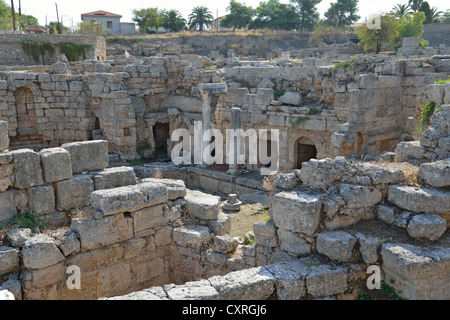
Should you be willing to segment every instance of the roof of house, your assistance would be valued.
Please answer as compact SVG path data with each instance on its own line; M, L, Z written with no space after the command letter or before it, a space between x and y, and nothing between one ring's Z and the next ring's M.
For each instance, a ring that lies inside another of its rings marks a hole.
M47 32L48 28L47 28L43 26L38 25L35 25L31 26L26 26L25 29L26 31L43 32Z
M123 16L112 13L101 10L98 10L96 11L82 14L81 16L97 16L112 17L119 18Z

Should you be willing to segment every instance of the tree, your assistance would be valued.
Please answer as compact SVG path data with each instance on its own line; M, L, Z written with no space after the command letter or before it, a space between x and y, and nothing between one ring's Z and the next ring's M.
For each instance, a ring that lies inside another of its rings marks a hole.
M411 14L405 14L399 21L399 25L398 29L399 33L399 36L397 40L397 46L401 46L402 39L405 37L420 37L420 47L424 47L428 45L428 41L422 38L421 37L424 31L423 28L423 23L425 20L425 12L418 11Z
M438 8L433 6L431 9L431 14L433 19L433 23L438 23L439 21L439 16L444 13L443 12L438 10Z
M214 18L212 14L209 10L209 9L203 6L198 6L192 9L192 11L188 17L189 19L189 25L190 29L196 28L198 27L199 32L203 32L205 27L206 27L210 26L213 22Z
M24 27L26 26L30 26L37 25L39 24L38 19L31 15L21 15L19 19L20 25Z
M322 0L291 0L291 2L295 3L297 7L297 11L299 15L299 30L302 32L304 28L311 29L316 25L319 20L319 14L316 7Z
M79 33L83 34L98 35L103 35L104 29L103 25L100 23L96 21L87 21L85 22L81 22L79 25Z
M357 21L360 17L356 14L358 10L357 6L358 0L337 0L337 2L331 4L329 9L325 13L326 23L333 26L340 27L345 27Z
M171 9L173 10L165 11L164 10L163 15L162 26L167 29L168 29L172 32L178 32L184 29L186 25L186 21L177 10Z
M409 4L396 4L391 11L393 13L397 16L401 18L404 14L409 13L411 10L411 6L410 8Z
M133 15L132 20L138 24L139 30L143 33L149 33L153 31L157 32L162 23L163 18L161 12L156 8L146 8L138 10L134 9L132 11Z
M450 22L450 9L447 9L443 14L443 22Z
M423 1L424 0L409 0L408 4L412 7L411 8L414 12L418 11L418 10L420 6Z
M269 0L266 2L260 2L260 4L256 10L256 17L253 22L249 26L249 28L254 29L259 29L266 28L270 29L287 30L293 30L299 28L299 17L295 7L293 5L280 3L279 0Z
M51 22L50 22L47 27L49 28L49 34L61 34L70 30L69 28L65 26L61 23L57 24L59 23L55 21ZM58 32L58 25L61 29L61 32Z
M244 28L248 26L252 20L255 12L253 8L245 5L234 0L231 0L229 5L227 9L230 13L224 18L219 22L222 27L229 28L233 27L233 33L236 28Z
M12 18L11 7L6 4L4 0L0 0L0 30L9 30L13 29Z
M389 15L385 15L380 17L380 28L369 28L366 23L361 26L356 28L357 35L359 40L364 44L364 51L374 51L378 54L381 50L382 45L390 44L395 42L399 35L398 28L398 20L395 19L395 17Z
M425 16L425 21L423 22L427 24L433 22L433 15L429 4L427 1L423 1L425 2L422 2L418 10L418 11L423 12L424 12Z
M326 25L322 19L316 26L310 37L309 41L310 45L314 46L318 46L321 44L325 44L329 45L337 43L342 43L345 38L343 29L337 27Z

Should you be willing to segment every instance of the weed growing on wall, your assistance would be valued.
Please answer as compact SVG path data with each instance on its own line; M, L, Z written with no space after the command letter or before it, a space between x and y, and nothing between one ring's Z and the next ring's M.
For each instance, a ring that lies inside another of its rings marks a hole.
M436 103L432 101L428 103L422 108L422 109L421 113L419 117L419 125L418 129L421 133L429 123L431 116L439 110L440 106L440 104L436 104Z
M54 56L55 52L55 47L56 47L54 43L37 41L31 40L26 40L22 41L22 47L24 51L27 55L32 57L36 62L40 62L40 59L44 60L45 55Z
M65 55L70 62L77 61L82 57L83 60L85 60L87 51L92 50L92 46L90 45L75 44L70 42L62 42L57 45L59 45L60 53Z

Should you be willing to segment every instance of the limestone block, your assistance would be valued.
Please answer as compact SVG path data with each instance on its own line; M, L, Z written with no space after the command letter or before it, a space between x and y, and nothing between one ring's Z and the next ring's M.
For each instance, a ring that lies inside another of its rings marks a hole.
M65 256L67 256L73 253L76 253L80 251L80 249L81 245L79 240L75 233L71 231L68 231L63 237L60 241L59 248Z
M8 123L4 121L0 121L0 152L2 152L9 148L9 144L8 127Z
M289 253L297 255L305 255L310 254L312 249L311 244L297 233L286 230L279 228L277 232L278 239L280 243L280 249Z
M299 92L286 91L283 96L280 97L280 102L284 104L289 105L298 106L302 104L303 100L302 96Z
M209 228L205 226L195 225L188 225L180 227L173 229L173 239L176 244L183 247L190 246L201 246L205 242L209 241L210 237Z
M22 286L20 280L12 279L5 281L0 287L0 290L7 290L11 293L12 293L15 299L18 300L22 300Z
M20 251L16 248L5 246L0 246L0 262L1 260L0 269L0 275L3 275L15 271L20 268L20 261L19 257Z
M358 239L343 231L333 231L331 232L327 232L319 233L317 237L316 246L317 252L325 255L331 259L339 261L344 262L350 261L352 258L353 250L357 240Z
M175 200L179 198L184 198L186 195L186 188L185 184L183 180L169 179L168 179L147 178L142 180L143 183L147 182L151 182L155 181L163 184L166 185L168 192L168 200Z
M367 163L361 163L356 165L358 170L357 175L364 175L369 177L372 184L398 184L404 182L404 175L403 171L398 169L378 167L378 166Z
M311 266L309 274L307 276L306 281L307 293L315 297L323 297L332 295L344 292L347 288L347 275L344 268L322 264L317 266L318 265Z
M107 295L112 295L124 292L130 285L132 281L132 277L130 265L126 263L122 263L111 266L99 270L97 274L97 294L101 297Z
M25 242L22 250L22 254L23 264L25 268L33 270L37 269L41 269L57 264L65 259L63 254L59 251L52 238L43 234L37 234Z
M285 174L279 173L275 178L273 182L278 188L283 189L292 189L296 187L297 185L297 181L296 177L293 173L289 173Z
M101 212L105 215L111 215L126 212L131 212L166 202L168 196L167 187L163 184L155 182L148 182L137 185L122 187L111 189L100 190L96 191L91 194L91 204L94 209Z
M34 300L38 299L39 295L38 293L34 298L30 298L30 293L36 293L42 290L48 289L52 288L56 284L61 283L65 283L67 278L66 269L63 263L61 262L44 268L33 270L25 270L23 273L23 286L24 296L25 300ZM53 293L50 297L52 297L51 299L57 299L57 294L54 289L52 289ZM49 298L49 296L46 295L46 298ZM45 294L41 292L40 295Z
M417 141L413 141L411 142L402 142L398 144L395 150L395 162L406 162L411 159L422 159L425 152L425 149L419 144L421 143Z
M437 240L443 235L447 228L447 223L445 219L440 216L436 214L421 214L413 217L410 221L406 229L409 236L415 239L419 239L423 238L428 240L433 241Z
M213 250L220 253L224 254L228 254L234 252L238 245L238 244L237 240L233 238L230 234L225 234L227 235L219 236L215 236L214 239L214 245Z
M382 245L381 254L383 261L382 267L385 274L385 281L390 284L401 297L411 300L446 300L450 299L450 279L448 275L448 271L450 267L450 249L445 247L431 246L422 247L408 244L387 243Z
M425 163L420 166L418 172L418 177L422 178L426 183L432 186L437 188L450 186L450 158L443 160L429 163Z
M274 293L276 279L268 270L263 267L255 267L257 268L252 268L229 273L223 276L214 276L208 279L211 284L219 293L221 300L266 300Z
M63 211L67 211L71 209L78 208L82 208L90 205L90 196L93 191L94 193L94 184L89 175L76 175L70 180L59 181L55 183L56 197L56 206L57 210Z
M197 218L204 220L214 220L219 217L220 201L220 197L208 194L200 191L194 190L187 190L185 198L185 202L187 213Z
M17 214L17 212L15 202L15 193L12 189L8 191L0 193L0 221L5 221L10 220L13 216Z
M232 222L230 217L222 212L219 212L218 218L215 220L209 220L209 224L208 224L212 232L216 235L224 235L230 232L231 230L231 222Z
M113 168L108 168L99 172L94 174L92 178L93 178L95 190L109 189L131 185L136 185L136 176L133 168L129 167L115 167Z
M408 219L411 214L411 213L406 211L402 212L398 212L395 207L386 206L384 205L380 205L379 207L378 205L377 218L380 220L397 227L405 229L406 228L408 223Z
M369 207L374 205L380 202L382 198L382 194L377 189L366 186L362 186L350 184L341 183L339 186L339 193L346 203L347 208L354 208Z
M32 233L31 229L27 228L19 228L12 230L7 233L7 238L11 245L12 246L21 248L28 239L31 238Z
M365 263L372 264L377 262L379 258L379 256L378 252L382 244L381 240L375 237L358 233L356 235L357 239L358 237L359 250L363 259Z
M72 164L72 170L74 174L81 173L87 171L92 171L105 169L108 165L108 142L105 140L95 140L93 141L77 142L64 144L60 147L69 151Z
M55 211L55 196L54 191L52 186L41 186L37 187L30 188L30 201L29 205L31 210L38 215L44 215Z
M293 192L282 192L275 194L271 200L273 220L275 226L289 231L311 235L314 234L318 227L320 220L320 212L322 203L319 197L315 195L310 195L303 192L291 191Z
M450 211L450 192L443 190L439 190L424 188L418 189L412 186L402 185L393 185L388 187L388 200L400 207L413 212L420 213L434 213L439 214L445 212Z
M106 246L129 239L133 236L133 224L132 219L124 217L124 214L116 214L116 215L104 217L98 220L94 219L89 220L73 219L71 223L71 228L79 237L81 244L81 250L82 252Z
M168 300L168 298L163 288L161 287L150 287L152 288L145 289L141 291L134 292L126 295L107 298L102 298L98 300Z
M11 152L13 159L15 169L14 172L15 178L15 182L14 186L20 189L29 188L35 186L43 185L44 183L42 175L42 171L40 163L41 161L39 154L30 149L19 149Z
M275 87L275 85L270 79L266 77L267 78L265 78L258 84L257 88L269 88L271 89Z
M65 149L61 148L51 148L49 149L44 149L39 152L41 158L45 181L48 183L64 180L71 179L72 177L72 165L69 152Z
M305 285L306 275L308 274L309 268L302 260L290 260L269 265L265 267L269 272L275 276L276 280L276 284L275 284L278 300L300 300L305 294Z
M253 229L255 236L255 245L267 247L269 248L276 247L278 242L277 239L277 231L275 227L271 221L267 221L269 222L264 222L254 223L253 225Z
M166 204L159 205L142 209L131 213L133 220L134 232L136 236L143 236L143 233L147 230L156 228L162 226L166 226L169 222L169 210Z
M171 284L163 286L165 291L170 300L219 300L219 294L216 290L210 283L208 280L200 280L193 282L188 282L182 285L175 285Z

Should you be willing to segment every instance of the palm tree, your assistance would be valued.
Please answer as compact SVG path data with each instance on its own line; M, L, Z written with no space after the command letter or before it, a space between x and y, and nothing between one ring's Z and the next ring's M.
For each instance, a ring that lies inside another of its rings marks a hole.
M169 29L173 32L177 32L181 30L185 27L186 23L186 21L181 15L178 10L177 10L171 9L173 10L165 11L163 14L163 27Z
M423 1L424 0L409 0L408 4L412 7L411 8L415 13L418 10Z
M192 11L188 18L189 18L189 26L191 29L197 26L198 26L199 31L201 32L203 31L205 26L209 26L213 23L214 18L212 14L209 10L209 9L203 6L198 6L192 9Z
M438 8L433 6L431 9L431 13L433 20L438 18L442 13L443 15L443 11L438 11Z
M410 4L396 4L391 11L392 12L397 16L401 18L403 15L409 12L410 12L411 8L409 5Z

